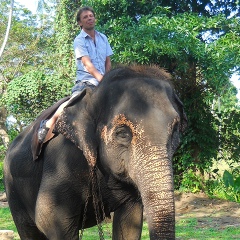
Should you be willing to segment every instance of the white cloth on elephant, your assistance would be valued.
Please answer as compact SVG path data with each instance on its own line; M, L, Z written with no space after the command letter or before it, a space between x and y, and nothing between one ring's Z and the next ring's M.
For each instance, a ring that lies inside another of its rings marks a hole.
M93 40L84 30L81 30L80 34L75 38L73 45L74 45L74 49L76 60L77 69L76 76L76 81L87 81L96 86L97 86L99 82L89 73L83 64L81 60L81 57L85 56L89 56L91 60L91 61L97 70L98 70L103 76L105 72L105 65L106 57L111 56L113 53L112 49L108 41L107 37L103 34L95 30L95 43Z

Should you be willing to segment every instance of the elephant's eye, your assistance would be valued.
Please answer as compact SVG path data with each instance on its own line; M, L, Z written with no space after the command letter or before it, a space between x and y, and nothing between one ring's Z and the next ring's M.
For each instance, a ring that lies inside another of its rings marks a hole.
M122 143L127 143L131 141L132 137L132 133L129 127L127 126L121 126L117 128L116 127L115 135L118 142L124 144Z

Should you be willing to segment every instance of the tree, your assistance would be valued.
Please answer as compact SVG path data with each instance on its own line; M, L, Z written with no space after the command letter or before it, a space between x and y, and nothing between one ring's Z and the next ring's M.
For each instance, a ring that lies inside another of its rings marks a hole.
M138 21L139 17L147 15L150 13L155 13L160 9L165 7L169 9L168 14L167 12L168 17L175 16L176 14L189 13L194 13L199 16L203 16L210 17L215 15L222 14L228 17L234 14L239 17L239 10L240 6L238 0L213 1L209 0L203 0L199 1L193 0L151 0L152 1L144 0L140 1L136 0L129 1L123 0L124 1L112 0L86 0L81 1L83 5L89 5L96 9L100 20L100 25L102 25L111 19L119 18L121 16L128 16L135 21Z
M79 27L76 22L76 12L82 2L78 0L74 1L65 0L61 0L58 6L57 5L57 10L55 22L56 40L56 53L58 57L58 69L60 76L64 76L68 82L70 79L74 79L76 69L73 48L73 41L79 30Z
M235 92L227 93L226 89L234 89L229 80L234 68L239 69L240 64L239 53L239 23L238 12L233 17L227 17L240 7L235 1L226 8L218 2L214 5L208 1L194 2L190 4L186 1L166 1L151 1L103 1L87 1L83 3L91 3L94 7L102 25L101 30L107 34L115 53L112 59L116 62L128 64L134 62L144 64L156 64L165 68L173 75L176 88L182 99L188 114L189 124L188 132L183 140L183 144L175 158L183 170L190 167L203 169L207 169L211 164L211 160L218 157L219 145L223 146L221 138L227 137L222 129L218 130L219 120L216 116L216 109L211 108L220 95L222 101L228 100L230 94L233 101L226 107L230 110L226 116L231 115L236 119L228 122L236 132L237 114L231 114L237 109ZM237 146L236 141L228 137L228 149L237 153L231 146ZM209 9L205 9L208 4Z
M47 13L43 16L45 19L44 24L38 25L37 16L32 14L29 10L16 6L13 17L12 26L12 31L10 31L8 45L7 43L5 53L0 61L0 74L2 95L1 96L2 107L1 114L3 122L6 122L6 117L11 114L17 117L17 122L21 125L18 125L18 130L20 130L32 119L46 107L46 101L50 105L55 101L59 100L57 94L55 99L49 98L45 98L45 102L34 106L36 111L32 111L31 117L28 120L29 114L24 114L23 108L19 106L20 102L17 100L21 98L18 91L11 91L11 89L15 89L13 86L15 80L17 86L19 86L18 77L23 81L27 80L30 84L31 80L30 77L33 76L33 83L35 80L34 76L39 76L46 75L44 79L53 74L54 72L53 66L54 62L52 58L50 59L53 55L54 39L52 38L53 32L52 27L51 16L47 17ZM1 6L1 17L2 21L6 21L6 16L7 2L0 0ZM4 35L4 31L3 24L0 25L0 40ZM28 89L27 85L25 90L21 93L24 94L30 90L31 86ZM7 104L9 111L7 115L6 109L3 105ZM31 101L31 99L26 98L25 100ZM66 90L62 87L64 94ZM52 93L49 89L48 94ZM34 94L39 95L37 91ZM40 78L38 82L42 82ZM8 102L11 100L15 100L12 102ZM62 86L66 86L63 83Z
M8 109L15 118L22 121L23 127L31 123L40 113L40 111L46 109L51 105L62 98L64 93L65 97L70 94L71 82L65 81L63 79L59 79L59 76L55 75L46 75L43 71L33 70L25 74L12 80L8 85L8 94L5 101L8 105ZM20 132L22 129L20 125Z

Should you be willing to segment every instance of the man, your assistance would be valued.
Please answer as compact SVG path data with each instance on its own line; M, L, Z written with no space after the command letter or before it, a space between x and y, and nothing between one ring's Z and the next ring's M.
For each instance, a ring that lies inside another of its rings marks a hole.
M80 34L75 38L74 43L74 51L75 53L77 70L76 75L76 83L72 90L72 94L71 98L83 91L87 87L93 88L97 86L102 79L104 74L111 69L111 62L110 57L113 53L107 38L105 35L95 30L95 22L96 22L94 10L90 7L82 7L77 13L76 19L78 24L81 28ZM54 125L58 117L62 113L63 109L67 104L69 100L61 105L50 119L42 122L38 131L38 139L39 143L43 143L49 131Z

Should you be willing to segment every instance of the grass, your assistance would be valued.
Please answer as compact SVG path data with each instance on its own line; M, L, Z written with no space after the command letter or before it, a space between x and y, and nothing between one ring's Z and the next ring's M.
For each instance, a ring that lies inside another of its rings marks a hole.
M211 222L211 218L208 218L209 224L203 226L201 222L196 218L186 217L186 218L179 220L176 225L176 239L179 240L219 240L240 239L240 227L230 227L222 228L218 226L213 227L209 227ZM3 229L12 230L15 232L15 240L19 240L20 239L17 233L17 231L12 218L9 208L0 208L0 230L5 230ZM98 234L98 227L92 227L94 228L84 230L83 237L84 240L88 240L99 239ZM104 235L104 239L108 240L111 239L111 224L104 224L103 227ZM149 240L147 224L145 222L142 233L142 240Z
M220 229L219 226L213 227L205 226L201 226L201 225L196 218L187 218L181 220L177 222L176 230L177 234L177 239L182 240L212 240L216 240L220 239L223 240L236 239L240 239L240 231L239 227L227 227L223 229ZM209 224L211 221L211 219L209 219Z
M13 230L14 232L14 238L15 240L19 240L20 239L18 234L17 231L17 230L13 221L12 215L11 214L9 208L0 208L0 230Z
M4 229L16 231L16 228L13 221L9 208L0 208L0 230L3 230Z

